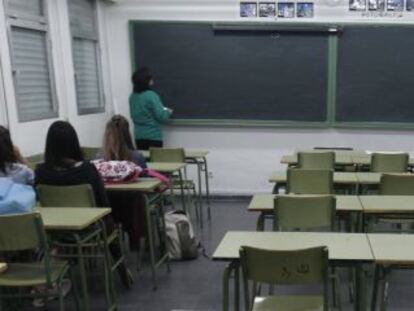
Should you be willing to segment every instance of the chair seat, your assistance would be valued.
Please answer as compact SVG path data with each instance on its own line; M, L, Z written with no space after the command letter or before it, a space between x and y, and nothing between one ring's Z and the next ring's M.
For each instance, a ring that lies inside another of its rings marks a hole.
M257 297L255 298L253 307L252 311L316 311L323 310L324 301L323 296L311 295L293 295L291 296L279 296Z
M46 284L46 279L45 266L43 262L39 262L37 263L8 263L7 268L4 272L0 273L0 287L15 287L34 286L39 285ZM64 261L54 261L50 263L51 272L50 270L51 281L52 283L57 281L60 276L65 273L69 267L68 262Z

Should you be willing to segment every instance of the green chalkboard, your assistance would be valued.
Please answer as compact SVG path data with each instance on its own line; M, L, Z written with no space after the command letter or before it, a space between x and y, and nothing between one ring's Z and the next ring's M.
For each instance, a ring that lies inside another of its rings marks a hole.
M159 93L165 105L174 108L174 118L184 120L242 120L269 121L323 123L327 121L328 50L328 35L322 31L302 29L294 31L276 30L272 28L220 28L211 23L161 22L136 22L131 22L131 39L134 68L144 65L150 67L155 77L154 89Z
M338 45L338 63L336 121L345 122L356 122L363 126L372 123L414 123L414 101L413 97L414 77L414 27L401 25L355 25L345 28Z

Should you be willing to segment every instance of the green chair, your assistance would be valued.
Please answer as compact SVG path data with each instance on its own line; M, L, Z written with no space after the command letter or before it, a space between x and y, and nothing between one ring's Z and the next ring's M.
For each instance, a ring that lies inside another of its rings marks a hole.
M47 290L41 292L29 291L34 287L44 286L48 289L53 289L56 284L60 310L64 310L64 300L62 288L62 282L64 278L69 270L69 264L65 261L51 260L46 236L41 217L39 213L29 213L25 214L0 216L0 252L4 254L11 252L15 253L21 251L26 251L30 250L38 252L43 251L43 260L36 262L9 262L5 271L0 274L0 310L6 301L13 300L12 303L18 303L21 298L46 298L52 295L56 295L56 292ZM23 287L27 291L21 291Z
M380 181L380 195L414 195L414 174L382 174Z
M97 153L99 152L100 148L98 147L81 147L81 149L83 153L85 160L88 161L95 159Z
M300 194L334 194L333 183L333 170L299 169L294 169L290 168L287 172L287 193Z
M26 159L28 163L30 168L34 170L38 164L42 163L44 159L44 154L37 154L27 157L26 158Z
M87 295L86 291L85 264L83 258L103 258L105 261L110 260L106 264L110 265L109 271L113 273L118 269L125 287L130 287L133 281L132 274L128 271L124 271L121 265L126 265L126 261L122 231L119 225L116 225L110 235L102 234L101 229L96 227L92 230L88 231L78 239L71 241L64 240L64 242L60 241L54 242L59 246L66 249L75 249L75 255L65 253L64 257L70 258L74 257L79 259L82 277L84 291L84 295ZM64 186L38 185L37 190L40 203L42 207L73 207L96 208L95 200L92 188L89 184L80 184L82 185ZM119 258L111 258L107 249L103 250L104 254L93 254L89 255L85 254L86 250L93 251L102 247L100 242L101 236L106 236L106 243L108 249L113 244L119 245L120 249ZM108 304L113 308L116 308L115 301L115 290L113 286L112 281L107 275L105 286ZM108 258L104 257L108 254Z
M330 170L334 170L335 166L335 153L331 151L325 152L297 152L298 160L298 168L303 169L307 169Z
M407 172L408 170L409 157L408 153L373 153L371 156L371 172L392 173L396 173Z
M185 163L185 152L183 148L149 148L150 156L150 162L166 162ZM172 176L172 185L171 192L175 189L181 190L181 195L184 200L184 191L186 190L191 192L191 198L196 210L196 217L201 221L200 217L201 213L198 209L200 205L197 200L198 196L197 196L195 183L193 181L186 178L186 170L185 173L185 177L184 179L180 170L179 176ZM185 210L185 203L183 207Z
M325 246L311 248L285 251L260 249L246 246L242 246L240 250L240 261L242 270L244 287L244 294L246 310L259 311L282 310L328 310L328 293L327 289L328 279L328 250ZM280 285L288 286L318 284L322 285L322 293L318 295L281 295L261 296L260 288L263 284ZM249 280L252 284L251 289L252 299L250 299L250 291Z
M326 228L330 231L334 231L336 204L336 198L331 195L285 195L281 196L277 196L274 200L274 215L278 222L274 221L274 231L291 231L298 230L305 231L315 229Z

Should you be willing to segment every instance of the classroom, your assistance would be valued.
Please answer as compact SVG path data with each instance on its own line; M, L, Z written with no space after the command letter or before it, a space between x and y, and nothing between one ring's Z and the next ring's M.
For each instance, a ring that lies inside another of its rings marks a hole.
M141 310L145 311L310 310L414 310L414 234L414 150L413 146L414 110L412 103L414 32L414 0L401 0L0 0L0 310Z

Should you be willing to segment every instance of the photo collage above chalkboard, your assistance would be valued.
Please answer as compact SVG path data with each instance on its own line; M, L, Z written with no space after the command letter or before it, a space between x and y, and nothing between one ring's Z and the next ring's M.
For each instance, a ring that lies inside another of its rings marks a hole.
M244 2L240 2L240 17L244 17L279 18L314 18L314 2L285 2Z

